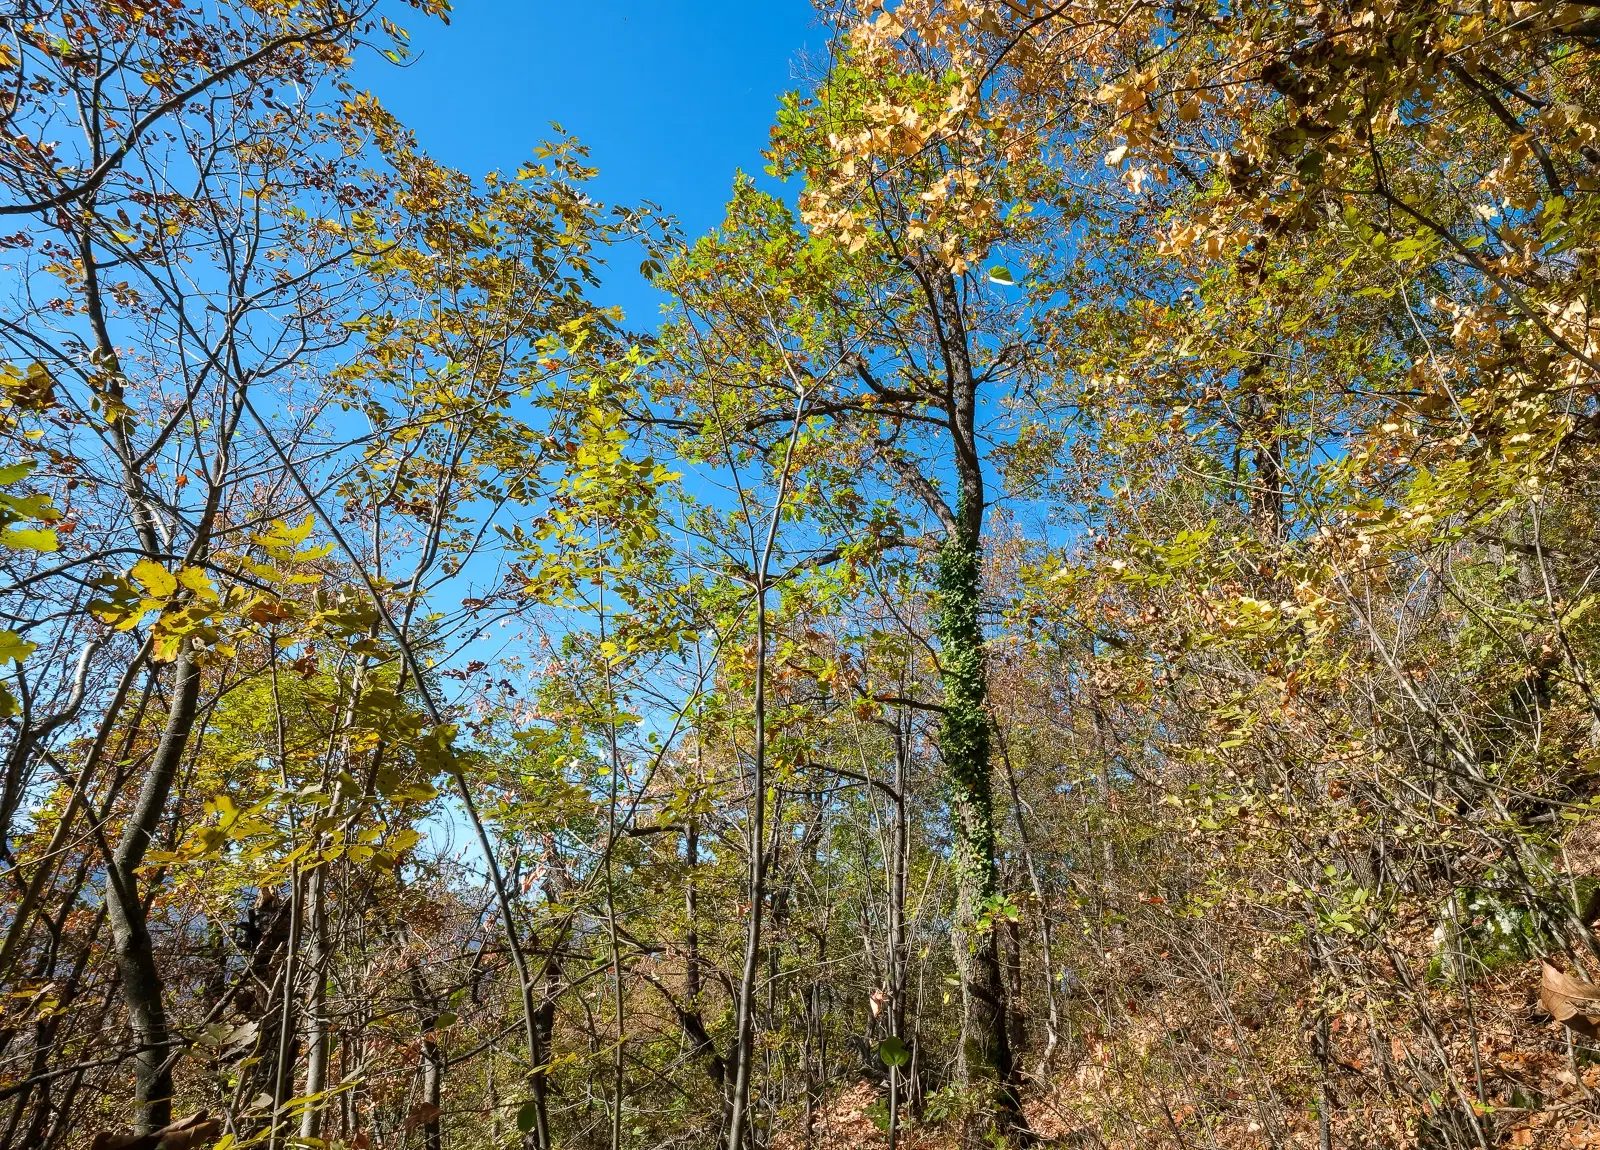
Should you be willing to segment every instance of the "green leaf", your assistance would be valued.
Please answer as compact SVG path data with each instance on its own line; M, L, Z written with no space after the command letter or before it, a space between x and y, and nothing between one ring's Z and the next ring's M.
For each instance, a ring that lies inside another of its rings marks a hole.
M911 1051L899 1038L891 1036L881 1041L877 1049L878 1056L885 1066L897 1068L907 1066L911 1060Z
M988 277L991 282L1007 286L1016 286L1016 282L1011 271L1003 265L997 265L989 269Z
M0 486L8 486L20 481L32 472L37 465L37 461L30 459L0 467Z
M536 1120L537 1104L533 1101L528 1101L520 1107L517 1117L517 1125L520 1132L526 1134L532 1131Z

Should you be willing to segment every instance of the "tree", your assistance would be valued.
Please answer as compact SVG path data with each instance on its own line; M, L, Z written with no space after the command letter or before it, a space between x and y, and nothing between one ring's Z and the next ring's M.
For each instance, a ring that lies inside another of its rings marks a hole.
M1576 1144L1591 1132L1600 906L1593 341L1594 23L1582 7L1094 5L907 0L827 6L829 55L778 110L764 180L738 176L721 226L688 241L654 209L598 205L585 149L558 135L515 173L455 173L349 80L359 52L407 53L392 11L362 6L35 4L7 26L0 213L6 215L0 465L0 762L0 1148L263 1146L572 1147L1025 1144L1036 1137L1111 1147ZM669 308L649 330L604 306L608 268L634 249Z
M773 450L764 437L793 410L829 425L828 442L839 455L814 466L806 481L825 491L818 517L823 530L844 536L860 554L907 543L890 508L902 497L936 524L912 541L933 552L942 700L940 745L955 831L964 1022L962 1072L990 1093L980 1108L1005 1129L1019 1121L1016 1065L1008 1044L994 920L1006 901L999 882L984 644L980 623L982 534L986 508L986 390L1021 372L1026 354L1012 327L1019 310L995 285L1011 282L1003 268L986 279L976 267L998 243L1030 243L1030 229L1004 218L1003 202L1031 177L1026 167L988 158L994 143L980 126L952 127L976 97L969 80L944 76L931 63L915 75L888 75L876 69L871 47L843 58L810 95L789 100L774 134L774 171L804 175L800 221L747 180L737 184L727 223L665 274L682 303L684 323L672 346L690 362L674 375L704 389L710 375L731 380L714 393L691 391L670 418L691 429L713 417L756 453ZM848 508L860 504L863 473L875 476L890 500L866 526L848 521ZM808 562L837 562L846 552L822 542Z

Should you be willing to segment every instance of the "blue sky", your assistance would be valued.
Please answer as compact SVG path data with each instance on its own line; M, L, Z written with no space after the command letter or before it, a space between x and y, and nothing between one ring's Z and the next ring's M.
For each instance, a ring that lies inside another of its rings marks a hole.
M449 27L414 14L406 24L419 59L400 69L370 57L359 67L358 80L416 132L424 149L442 162L477 176L492 169L514 170L556 121L587 144L600 171L593 193L608 204L652 200L677 217L692 236L717 223L737 169L756 172L780 93L795 85L795 61L807 47L816 52L826 41L806 0L458 0ZM599 297L625 307L630 325L648 325L654 300L628 260L620 260Z

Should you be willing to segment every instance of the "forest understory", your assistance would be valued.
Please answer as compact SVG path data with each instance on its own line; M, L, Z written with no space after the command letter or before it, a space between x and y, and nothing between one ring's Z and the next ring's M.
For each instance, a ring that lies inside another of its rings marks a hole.
M816 0L821 52L805 52L713 229L691 235L658 205L601 203L596 156L556 127L515 171L455 171L356 79L415 60L410 28L451 35L447 0L9 0L0 31L0 1150L556 1150L1092 1147L1107 1150L1479 1150L1600 1146L1600 4L1586 0ZM625 315L616 285L639 279L660 309Z

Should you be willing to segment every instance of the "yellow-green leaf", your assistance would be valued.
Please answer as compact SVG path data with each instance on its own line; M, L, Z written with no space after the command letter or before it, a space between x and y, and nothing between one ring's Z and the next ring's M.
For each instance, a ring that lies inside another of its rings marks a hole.
M0 544L13 549L43 552L55 552L59 545L54 529L34 529L12 528L0 533Z
M14 660L20 664L36 649L37 645L24 639L13 631L4 630L0 632L0 666Z

